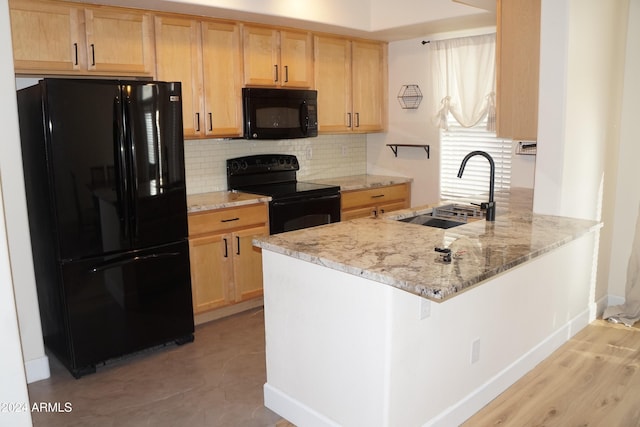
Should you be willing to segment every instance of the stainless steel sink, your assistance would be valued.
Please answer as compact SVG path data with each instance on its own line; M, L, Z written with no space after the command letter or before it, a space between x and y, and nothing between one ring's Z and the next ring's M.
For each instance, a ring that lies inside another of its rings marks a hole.
M434 217L430 214L423 214L412 217L401 219L399 220L403 222L422 225L444 229L450 228L465 224L465 222L456 221L437 217Z
M450 228L465 224L470 220L477 220L483 218L484 212L475 206L471 205L451 204L434 208L431 212L401 219L399 221L444 229Z

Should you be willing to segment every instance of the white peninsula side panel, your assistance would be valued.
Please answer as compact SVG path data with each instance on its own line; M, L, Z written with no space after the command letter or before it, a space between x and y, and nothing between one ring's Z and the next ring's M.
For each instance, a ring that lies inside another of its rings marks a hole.
M591 321L595 315L592 292L595 232L591 232L576 240L497 276L443 302L437 303L387 285L263 249L267 378L265 386L265 405L296 425L315 426L457 426L512 384Z

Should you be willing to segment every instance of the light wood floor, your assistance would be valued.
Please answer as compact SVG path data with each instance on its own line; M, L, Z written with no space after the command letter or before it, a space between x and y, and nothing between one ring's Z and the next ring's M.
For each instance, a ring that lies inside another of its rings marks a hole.
M531 426L560 427L574 426L589 427L635 427L640 425L640 322L631 328L598 320L588 326L563 346L466 422L464 427L487 426L527 427Z
M113 427L117 426L260 427L295 427L263 406L262 387L266 379L264 344L264 320L262 310L258 309L196 327L196 342L180 347L169 347L123 360L98 369L98 373L76 380L53 358L51 379L29 384L30 402L71 402L73 411L65 413L32 413L34 427L70 426ZM640 427L640 323L633 328L595 321L465 423L465 427L503 426L512 427L544 426L549 427Z

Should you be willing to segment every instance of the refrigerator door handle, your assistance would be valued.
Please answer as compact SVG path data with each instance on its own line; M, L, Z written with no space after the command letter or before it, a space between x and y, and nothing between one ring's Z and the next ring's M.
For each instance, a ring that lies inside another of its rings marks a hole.
M158 259L171 258L176 257L182 254L178 252L168 252L166 253L145 255L143 256L128 257L124 258L119 258L105 262L90 268L90 273L96 273L133 263L153 259Z
M125 136L125 142L126 146L129 150L130 159L130 173L129 177L130 187L130 197L127 202L129 206L129 216L130 232L133 239L137 239L138 235L138 230L136 206L136 200L138 196L138 184L136 178L138 173L136 160L136 152L131 133L133 131L129 130ZM130 95L126 95L123 108L125 119L125 126L133 123L130 110L130 104L132 103L132 99ZM128 89L124 89L125 94Z
M127 198L129 183L128 175L126 165L126 154L124 142L124 138L123 109L120 97L114 97L114 116L116 120L114 132L115 143L114 147L115 151L114 155L115 166L117 167L116 176L116 190L118 202L117 205L117 210L121 233L123 238L127 240L129 233L129 222L127 219L129 215L128 208L130 204L129 199Z

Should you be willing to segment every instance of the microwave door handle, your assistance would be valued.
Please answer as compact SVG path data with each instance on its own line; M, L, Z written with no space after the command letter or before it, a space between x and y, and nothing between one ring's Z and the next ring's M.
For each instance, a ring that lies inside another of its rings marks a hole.
M306 101L303 100L301 105L300 106L300 127L303 134L304 135L308 135L309 121L308 106Z

